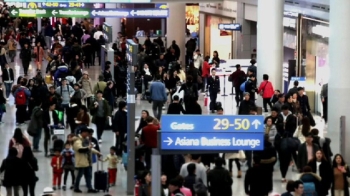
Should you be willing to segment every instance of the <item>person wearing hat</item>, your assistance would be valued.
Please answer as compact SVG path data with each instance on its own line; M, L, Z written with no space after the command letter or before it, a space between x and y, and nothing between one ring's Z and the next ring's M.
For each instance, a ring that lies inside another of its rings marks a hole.
M103 98L103 92L101 91L97 91L96 99L90 106L90 113L92 116L92 124L93 122L96 126L97 130L97 138L101 144L102 141L102 136L105 126L106 121L108 116L111 116L111 109L108 102Z
M104 80L104 76L103 75L99 75L98 81L99 80L96 84L93 89L93 92L94 94L98 92L96 91L100 91L104 92L105 87L106 89L107 84Z
M83 128L78 136L73 138L73 149L75 153L75 166L77 173L77 174L74 186L74 192L78 193L82 193L82 192L79 187L81 178L82 178L83 174L88 188L88 193L96 193L97 191L93 188L91 183L92 171L92 158L91 153L100 155L101 156L100 152L96 150L91 142L86 142L90 140L88 138L90 134L90 129L88 128Z

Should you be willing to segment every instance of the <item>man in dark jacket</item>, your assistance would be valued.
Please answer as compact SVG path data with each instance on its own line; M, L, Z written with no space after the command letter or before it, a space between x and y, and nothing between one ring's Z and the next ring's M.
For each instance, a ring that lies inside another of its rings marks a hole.
M289 88L288 94L293 95L294 93L298 93L298 89L299 83L297 79L295 82L294 80L294 85L290 90Z
M257 92L256 81L256 76L253 74L252 73L249 77L248 81L245 84L245 92L249 92L250 94L250 100L254 102L255 102L256 98L255 100L255 93Z
M309 161L314 158L316 153L319 149L319 146L313 143L313 137L312 133L309 133L305 136L306 140L303 144L301 144L298 151L297 166L299 171L301 172L304 167L305 166L306 166ZM307 156L312 153L312 157ZM309 152L310 151L312 152Z
M207 175L207 181L208 189L210 193L211 196L231 196L232 194L232 189L231 187L233 183L233 181L228 170L223 167L223 166L225 162L222 158L217 158L215 161L215 168L209 171Z
M196 49L197 45L196 47L196 39L192 38L190 38L186 43L185 48L186 46L186 65L187 65L191 62L193 61L193 54Z
M248 170L245 177L244 185L245 189L245 193L250 196L257 196L268 195L268 194L271 190L271 186L269 185L271 180L269 173L271 172L261 165L261 158L258 156L254 155L254 164L252 168L248 169Z
M52 127L59 125L59 119L58 115L55 110L56 106L56 102L54 101L53 101L49 103L49 106L47 110L44 110L43 115L41 115L45 118L43 120L44 136L44 144L45 156L48 156L48 144L50 140L51 130Z
M244 82L246 81L246 76L245 72L241 70L241 67L238 63L236 66L236 71L234 72L230 75L232 83L233 83L232 88L236 89L235 90L235 93L236 107L238 107L241 100L243 100L243 93L240 89L240 85Z
M254 102L252 101L251 101L250 97L250 93L246 92L245 94L244 92L244 99L241 103L239 107L239 109L238 114L241 115L248 115L250 114L250 110L252 107L256 107Z
M114 116L112 126L113 124L113 132L115 132L116 138L116 146L117 150L116 154L121 157L122 155L122 144L125 140L125 135L127 132L127 116L126 107L127 105L125 101L120 101L118 105L118 111L116 112Z

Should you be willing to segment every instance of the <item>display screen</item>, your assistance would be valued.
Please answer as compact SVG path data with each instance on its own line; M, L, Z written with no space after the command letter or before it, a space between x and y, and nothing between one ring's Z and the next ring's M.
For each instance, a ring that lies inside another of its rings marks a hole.
M169 16L169 9L100 9L78 8L42 8L30 9L18 8L14 8L9 11L11 17L53 17L51 16L58 17L64 17L87 18L100 18L111 17L140 18L165 18Z
M59 3L71 3L69 2L76 3L149 3L152 1L150 0L60 0ZM30 3L33 2L33 0L6 0L6 2L26 2ZM42 2L49 3L56 2L58 1L46 0L34 0L35 3L36 2Z
M104 22L102 27L103 29L103 31L104 37L107 42L108 43L109 43L113 42L112 37L112 26L111 26L105 22Z

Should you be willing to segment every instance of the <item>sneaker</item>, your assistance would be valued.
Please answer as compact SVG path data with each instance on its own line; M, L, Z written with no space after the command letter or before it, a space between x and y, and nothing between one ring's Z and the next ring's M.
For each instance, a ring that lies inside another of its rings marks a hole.
M70 185L70 190L73 190L74 189L74 185L72 185L71 187Z
M74 192L77 193L81 193L83 192L79 189L74 189Z
M102 139L100 139L97 141L101 144L102 143Z
M56 186L53 186L52 190L53 189L55 192L57 190Z
M90 189L89 188L88 193L98 193L98 191L94 189Z
M288 181L284 178L282 178L281 182L284 183Z
M63 185L62 187L62 191L63 189L65 192L66 188L66 185Z

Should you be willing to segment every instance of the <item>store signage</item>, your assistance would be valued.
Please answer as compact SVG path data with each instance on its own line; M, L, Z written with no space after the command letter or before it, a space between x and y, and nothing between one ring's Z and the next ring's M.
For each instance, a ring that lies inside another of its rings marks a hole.
M10 9L10 13L11 17L52 17L50 16L59 17L67 17L84 18L88 17L95 18L115 17L138 18L165 18L169 16L169 9L99 9L77 8L68 9L66 8L45 8L29 9L13 8L15 9Z
M283 23L284 27L288 27L293 28L295 29L296 27L296 20L295 18L283 17Z
M219 151L242 150L263 150L264 128L264 117L256 115L247 116L245 115L164 115L162 117L160 143L161 150L174 150L187 151L191 150L208 151Z
M218 25L218 29L220 30L235 31L241 31L242 29L242 28L241 24L236 23L230 24L221 23L219 24Z
M150 0L104 0L103 2L100 0L77 0L79 1L73 0L61 0L60 3L71 3L69 2L76 3L102 3L100 2L105 3L149 3L152 1ZM6 0L6 2L33 2L33 0ZM43 3L47 3L56 2L58 1L46 0L35 0L35 2Z
M118 17L133 18L165 18L169 16L169 10L167 9L96 9L91 11L91 17L97 17L95 18L104 17L115 17L120 18Z
M221 3L199 3L199 11L202 12L215 15L224 16L231 18L236 18L237 16L237 2L236 2L229 0L225 0Z
M41 7L44 8L83 8L85 5L85 3L76 2L75 4L74 2L68 3L52 2L46 2L48 3L43 2L42 4L41 2Z
M298 14L300 13L294 12L284 11L284 16L294 17L298 17Z
M168 9L168 5L165 3L166 4L162 3L156 3L155 6L156 9Z

